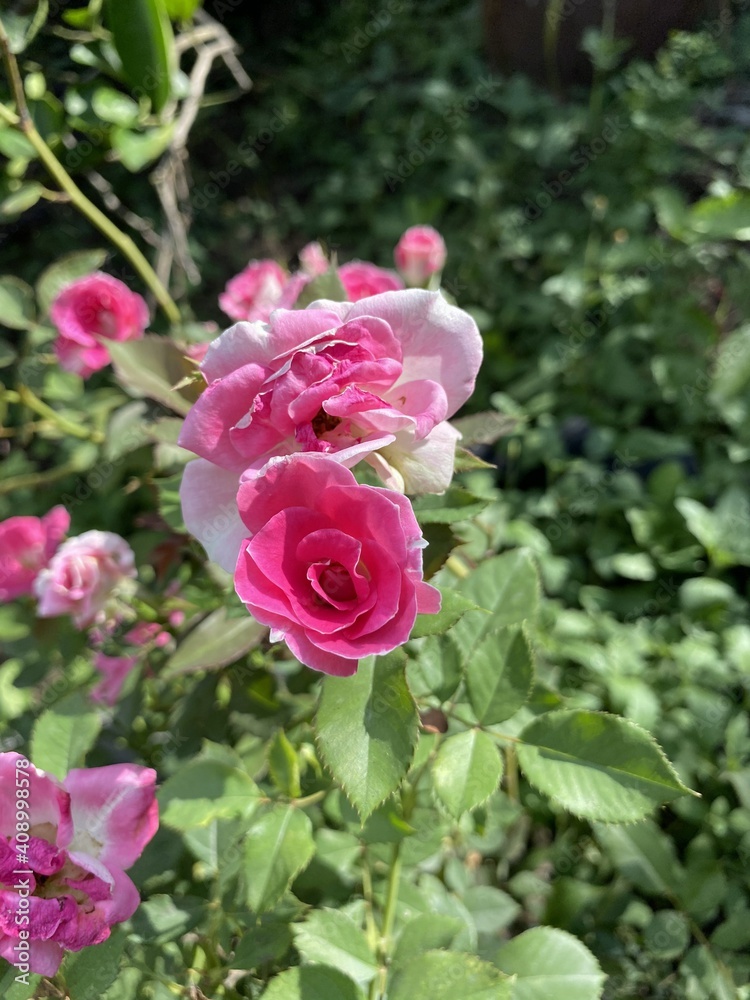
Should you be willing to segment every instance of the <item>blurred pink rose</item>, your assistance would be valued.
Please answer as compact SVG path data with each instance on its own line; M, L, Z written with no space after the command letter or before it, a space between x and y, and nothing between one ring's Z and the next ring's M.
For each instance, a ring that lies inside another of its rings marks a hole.
M125 681L138 662L139 656L110 656L98 651L94 657L93 665L103 678L93 687L90 693L90 697L93 702L113 707L119 699Z
M324 252L319 242L315 241L307 244L298 254L302 270L311 277L322 275L329 269L329 261Z
M338 275L346 292L348 301L355 302L367 297L376 295L383 292L403 289L403 283L395 272L383 269L369 262L353 261L338 267Z
M106 605L122 583L136 575L133 552L125 540L113 533L93 530L67 540L59 549L48 565L35 579L34 590L39 602L37 612L41 618L69 614L78 628L83 628L94 623L99 617L103 617Z
M447 251L443 238L432 226L418 225L407 229L400 238L394 252L395 263L408 287L422 287L434 273L441 271L445 264Z
M276 310L269 325L238 323L213 342L200 369L209 384L186 417L178 443L203 459L187 463L180 492L186 527L203 542L212 558L231 572L233 547L243 536L235 500L241 472L261 468L270 457L299 451L327 453L348 467L366 459L389 487L405 492L441 492L451 483L458 432L446 421L471 395L482 354L481 338L473 319L435 292L411 290L381 294L354 304L322 301L298 311ZM209 520L215 525L210 538L196 530Z
M107 340L123 341L142 337L149 320L148 308L144 299L113 276L100 272L95 272L64 287L52 304L49 317L58 329L59 335L54 346L61 367L85 378L108 364L110 359L106 344Z
M219 297L220 308L231 318L237 320L267 320L272 312L278 305L288 281L288 274L272 259L250 261L246 268L227 283L225 290Z
M47 566L69 526L70 517L64 506L56 506L41 518L29 516L14 516L0 523L0 603L12 600L20 596L32 593L34 580L42 569Z
M158 807L155 797L156 771L135 765L121 764L70 771L63 784L33 766L16 752L0 753L0 955L16 967L29 966L31 972L50 977L56 973L65 950L77 951L108 939L112 926L130 918L139 904L139 892L124 871L135 862L158 828ZM28 818L18 819L20 801Z
M322 455L296 455L272 460L260 476L243 482L237 497L240 514L248 535L241 544L235 572L235 589L251 613L260 623L271 626L271 641L284 640L302 663L322 672L345 677L356 672L360 657L388 652L407 641L418 613L436 613L440 607L440 592L422 581L422 548L426 544L407 497L383 488L358 485L349 469Z

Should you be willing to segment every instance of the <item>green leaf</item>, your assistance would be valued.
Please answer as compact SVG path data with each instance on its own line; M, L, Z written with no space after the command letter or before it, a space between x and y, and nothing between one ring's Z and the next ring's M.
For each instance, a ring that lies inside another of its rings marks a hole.
M314 278L304 286L295 304L295 308L303 308L318 300L347 301L347 294L335 268L330 268L327 272Z
M405 655L399 650L384 657L369 657L361 661L357 672L353 677L340 678L328 676L323 680L321 697L316 719L317 741L323 760L364 821L398 786L410 763L417 737L418 715L405 680Z
M648 733L631 721L611 715L583 710L562 710L539 716L522 731L520 738L524 742L517 747L519 762L528 780L541 791L577 816L605 822L632 822L644 818L656 804L662 804L690 791L681 781L658 745Z
M420 524L426 524L437 523L448 524L473 517L480 513L488 505L489 500L474 495L464 488L453 484L443 494L428 494L416 498L413 503L414 511Z
M148 96L156 113L160 112L169 99L171 91L171 78L175 64L174 38L163 0L129 0L128 4L119 0L105 0L105 18L107 26L112 33L114 46L122 62L123 73L135 97Z
M393 962L394 966L408 962L428 951L442 949L449 950L456 938L465 928L463 921L453 916L437 913L421 914L407 921L400 934L394 951Z
M480 805L498 788L503 772L503 761L492 738L481 730L472 729L465 732L447 737L441 744L432 766L432 775L436 794L452 815L457 818L467 811Z
M14 966L8 966L4 974L0 975L0 995L5 1000L29 1000L36 995L37 988L41 982L41 975L28 974L28 986L23 982L18 982L17 977L21 975L20 970Z
M467 611L477 610L477 604L451 589L441 589L442 598L440 611L436 614L429 614L418 615L410 638L414 639L426 636L442 634L454 626Z
M35 316L33 293L31 287L21 280L13 276L2 276L0 280L0 325L12 329L19 330L28 329L34 324Z
M24 184L14 192L4 198L0 204L0 216L8 218L17 216L35 205L40 199L44 190L43 186L35 180Z
M101 728L101 714L92 707L86 696L79 692L75 692L63 698L39 717L34 726L31 743L31 757L35 765L62 780L69 770L83 765L85 756L95 742Z
M232 961L232 967L245 970L251 970L271 962L277 962L286 954L292 943L292 935L289 926L280 920L269 919L268 922L261 921L244 934L238 943Z
M47 19L49 8L48 0L39 0L34 13L26 16L7 10L2 13L2 22L9 39L9 47L11 52L17 55L23 52L31 42L44 24Z
M138 104L131 98L120 91L108 86L100 86L94 92L91 102L92 109L102 121L125 127L134 126L138 122L140 111Z
M76 279L93 273L103 265L107 257L107 251L100 249L95 250L76 251L61 258L44 270L36 283L36 291L41 313L46 316L52 303L62 289Z
M451 424L462 434L461 445L465 448L484 444L488 445L493 444L502 437L506 437L516 432L520 422L520 418L492 410L457 418L451 420Z
M502 627L519 623L535 614L539 599L539 581L537 572L529 552L523 549L515 549L481 563L469 576L460 581L458 588L463 595L485 611L467 612L455 626L453 636L464 650L465 662L469 662L474 649L489 635Z
M340 970L360 985L366 985L372 980L378 969L378 961L371 952L364 933L348 915L332 909L323 908L312 912L306 921L293 927L296 948L308 964L330 965Z
M273 907L288 888L295 877L308 865L315 853L315 846L310 818L301 810L290 806L275 806L256 819L248 829L245 847L245 860L248 904L254 912L260 913Z
M691 206L688 213L687 222L693 231L709 239L750 240L750 192L734 190L726 194L705 197Z
M596 1000L601 997L606 977L594 955L574 936L562 930L549 927L535 927L520 934L501 948L495 961L498 967L507 974L517 976L513 992L513 1000Z
M208 824L214 819L248 815L255 809L260 793L258 788L246 772L219 761L197 759L181 768L165 782L158 792L161 821L181 831Z
M336 969L322 966L305 966L289 969L275 977L262 995L261 1000L364 1000L364 994L354 982Z
M475 885L466 890L462 896L462 900L473 920L478 933L487 935L496 939L496 935L510 925L518 916L522 908L509 894L493 886L485 885Z
M141 904L132 918L132 935L144 942L160 945L176 940L193 929L205 917L207 909L207 901L198 897L173 896L165 894L156 894Z
M500 723L514 715L527 701L533 688L535 671L532 650L522 629L516 626L504 628L486 638L472 654L467 663L466 677L470 701L479 722L484 725Z
M176 390L172 388L182 379L194 371L194 367L173 341L166 337L150 335L139 340L119 342L109 341L108 346L117 380L134 395L140 397L145 396L163 404L179 414L186 415L199 393L192 385Z
M117 979L128 935L120 928L115 928L107 939L94 947L88 947L79 952L67 955L62 970L67 993L78 1000L100 1000L101 996Z
M174 129L174 123L169 123L139 133L125 128L116 127L112 130L111 141L113 149L117 152L122 163L129 171L136 173L158 158L167 148L171 140Z
M202 0L165 0L167 13L172 20L186 21L191 18L198 7L202 6Z
M410 658L407 667L407 682L410 690L417 699L433 696L443 703L456 691L462 677L461 655L458 648L449 635L443 636L429 636L415 644L413 648L417 646L416 658Z
M513 980L504 976L493 966L473 956L457 952L429 951L396 968L389 979L388 1000L471 1000L510 1000L513 996Z
M648 895L675 895L683 878L683 872L677 858L673 842L654 822L648 820L634 824L612 826L595 823L594 830L598 842L618 871L642 892Z
M277 788L290 798L296 798L301 795L300 782L300 769L298 757L292 745L283 730L279 728L268 746L268 763L270 777Z
M168 661L161 673L164 678L194 673L203 670L215 670L235 662L260 643L267 633L267 628L248 615L243 617L227 619L227 610L223 606L209 614L188 634Z

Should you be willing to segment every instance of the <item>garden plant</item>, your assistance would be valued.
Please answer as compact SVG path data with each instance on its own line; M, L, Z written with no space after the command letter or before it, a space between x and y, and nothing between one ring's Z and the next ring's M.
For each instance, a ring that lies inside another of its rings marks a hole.
M489 67L482 56L478 5L446 0L249 5L241 0L93 0L81 6L19 0L0 9L0 271L0 995L8 1000L243 1000L747 1000L750 996L750 623L750 326L750 159L747 143L750 19L739 2L693 33L676 32L653 62L623 61L628 43L593 28L582 41L593 67L592 88L561 94Z

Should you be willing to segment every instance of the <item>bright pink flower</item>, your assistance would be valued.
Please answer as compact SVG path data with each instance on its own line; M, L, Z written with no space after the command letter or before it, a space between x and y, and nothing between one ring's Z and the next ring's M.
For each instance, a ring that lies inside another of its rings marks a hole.
M69 614L78 628L83 628L104 617L106 605L126 579L135 577L134 553L125 540L113 533L92 530L67 540L59 549L48 565L35 580L34 590L39 601L37 612L40 618Z
M147 644L154 640L161 630L161 625L157 622L150 622L140 621L123 636L124 642L134 646L142 646Z
M338 275L345 289L348 301L353 302L388 291L402 290L404 286L398 275L393 272L379 267L369 262L353 261L338 267Z
M110 656L97 651L94 658L94 667L102 674L102 678L91 690L90 697L93 702L113 707L119 699L124 683L138 662L138 656Z
M395 263L408 287L422 287L430 277L444 267L447 253L445 243L441 235L432 226L418 225L407 229L400 238L394 252Z
M358 485L351 471L323 455L296 455L272 460L260 476L242 482L237 498L240 514L248 535L242 542L235 571L235 590L258 622L271 626L271 640L284 639L299 660L316 670L342 677L355 673L361 657L389 652L407 641L418 613L436 613L440 607L440 592L422 581L422 548L426 544L407 497L383 488Z
M298 254L302 270L311 277L322 275L329 269L330 264L319 242L315 241L307 244Z
M275 261L268 259L250 261L246 268L227 283L225 290L219 297L220 308L231 318L237 320L267 320L272 312L278 306L289 276Z
M69 526L70 517L64 506L56 506L40 519L32 516L14 516L0 523L0 603L12 600L20 596L32 593L34 580L41 570L48 564Z
M106 346L106 340L122 341L141 338L149 321L148 308L144 299L113 276L100 272L96 272L72 282L61 291L51 306L50 317L60 333L54 346L61 367L85 378L109 363L109 353Z
M187 463L181 493L186 526L201 539L212 538L208 554L231 572L233 566L221 552L222 544L243 538L235 501L240 472L261 468L270 457L299 451L328 453L348 467L367 459L389 487L406 492L441 492L451 483L457 433L446 421L470 396L481 360L481 339L473 319L435 292L414 290L386 293L353 304L322 301L298 311L276 310L269 325L239 323L214 340L200 368L209 384L187 416L178 443L206 460Z
M65 950L77 951L108 939L112 926L130 918L138 906L140 895L125 871L136 861L158 828L158 807L155 797L156 773L152 769L126 764L70 771L63 783L28 764L18 753L0 753L0 956L19 966L20 928L27 929L31 971L50 977L56 973ZM17 816L17 800L28 804L28 830L21 830ZM28 922L17 919L27 914Z

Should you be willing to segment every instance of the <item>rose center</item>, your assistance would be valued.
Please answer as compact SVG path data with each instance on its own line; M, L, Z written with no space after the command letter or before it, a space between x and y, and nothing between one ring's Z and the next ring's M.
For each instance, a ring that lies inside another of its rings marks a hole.
M341 418L333 415L329 414L321 407L316 415L311 422L313 431L316 437L319 438L325 433L334 430L341 422Z
M349 572L339 563L333 563L321 571L319 581L321 588L327 596L339 602L350 601L356 597L356 591Z

